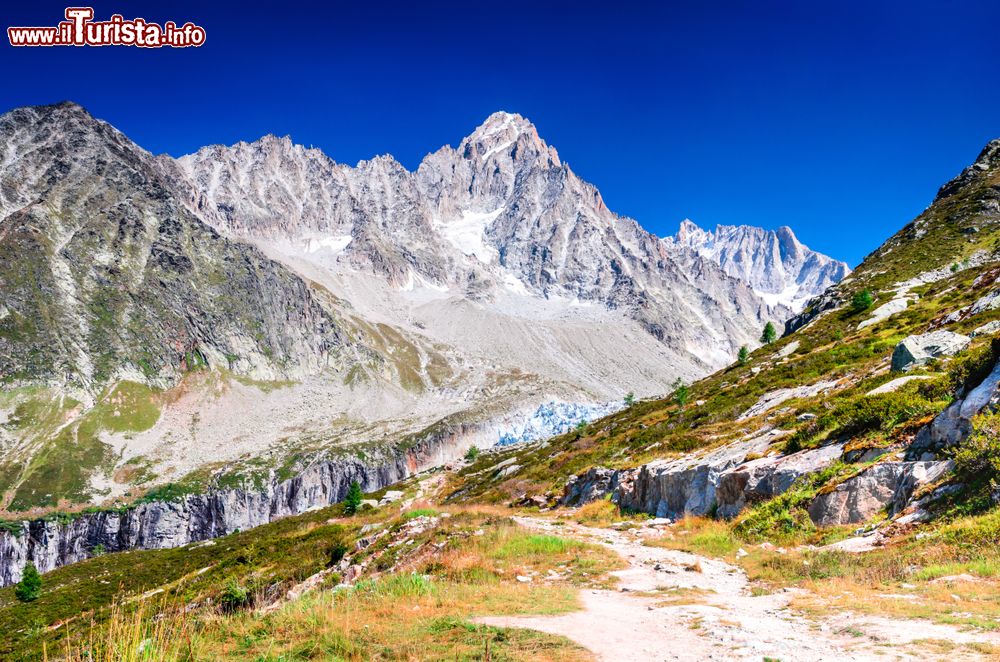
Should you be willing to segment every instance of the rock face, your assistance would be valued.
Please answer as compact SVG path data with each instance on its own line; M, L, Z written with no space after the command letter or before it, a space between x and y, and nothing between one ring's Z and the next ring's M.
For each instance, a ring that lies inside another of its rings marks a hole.
M917 487L935 480L952 469L951 461L924 462L887 462L878 463L859 474L837 485L833 490L817 496L808 507L809 516L817 526L827 526L863 523L884 509L888 509L889 516L895 514L903 509Z
M902 371L926 363L936 357L953 355L965 349L970 344L970 338L966 336L947 331L940 330L929 333L907 337L897 345L893 352L891 366L893 371Z
M781 494L788 490L799 477L828 467L840 458L843 452L843 444L834 444L818 449L801 451L790 455L759 458L736 467L725 472L720 476L716 492L717 506L717 514L721 517L729 519L734 517L748 505L765 500Z
M725 472L743 463L748 454L761 452L778 436L769 431L755 437L719 448L707 453L691 455L677 460L654 462L641 466L631 481L620 481L613 498L620 507L661 517L679 518L686 514L703 515L710 513L716 504L716 489Z
M321 462L285 482L273 479L265 491L224 490L188 495L176 500L141 503L127 509L84 513L66 523L50 520L23 521L19 532L0 530L0 587L19 581L25 564L30 561L43 573L91 557L99 545L105 552L172 548L249 529L274 520L338 502L344 498L352 481L357 480L367 493L397 482L428 466L436 466L453 454L446 435L423 438L405 453L366 463L354 458Z
M672 241L680 245L689 246L721 266L726 273L750 284L754 291L772 305L783 305L796 312L800 311L806 302L849 275L850 270L847 264L811 250L799 242L791 228L784 226L772 231L750 226L717 226L714 231L705 231L689 220L684 220Z
M968 436L972 429L972 418L984 410L994 410L1000 402L1000 363L997 363L989 375L963 398L955 401L942 412L927 426L921 429L908 450L908 456L912 459L916 459L926 452L936 452L959 443Z
M290 379L329 367L347 342L303 280L249 246L228 241L186 208L154 158L108 124L96 120L76 104L66 103L18 110L0 116L0 142L6 154L0 163L0 280L6 312L0 322L0 380L57 382L92 391L117 378L169 386L184 372L205 363L261 379Z
M636 472L614 470L602 467L594 467L576 476L571 477L564 489L564 495L560 501L562 506L577 506L604 498L614 493L622 482L630 480Z

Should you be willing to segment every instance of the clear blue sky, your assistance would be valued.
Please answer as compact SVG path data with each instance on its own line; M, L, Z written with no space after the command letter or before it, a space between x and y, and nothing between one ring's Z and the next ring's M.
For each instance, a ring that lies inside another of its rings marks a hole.
M443 143L455 144L495 109L525 114L579 175L598 186L611 209L634 217L655 234L671 234L684 216L703 224L790 225L809 246L849 261L853 265L929 204L938 186L970 162L989 139L1000 136L1000 2L648 2L377 2L152 2L96 0L98 20L117 12L154 21L192 21L207 28L207 44L199 49L150 51L124 47L29 49L0 48L4 79L0 94L2 109L72 98L152 151L181 155L205 144L251 140L270 132L321 148L336 160L349 163L388 151L410 168ZM37 1L4 6L5 25L55 25L66 3Z

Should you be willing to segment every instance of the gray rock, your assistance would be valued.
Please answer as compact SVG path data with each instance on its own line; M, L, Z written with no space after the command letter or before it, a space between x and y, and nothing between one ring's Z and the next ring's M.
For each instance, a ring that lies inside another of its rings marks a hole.
M897 390L905 384L915 380L925 380L933 378L928 375L912 375L897 378L886 383L867 392L866 395L870 396L889 393Z
M916 295L911 294L896 298L891 300L875 309L869 318L861 322L857 327L859 330L871 325L877 324L893 315L906 309L911 301L916 299Z
M971 334L972 337L977 337L987 335L993 335L1000 332L1000 320L993 320L976 328Z
M937 479L953 466L950 461L935 462L883 462L876 464L859 474L837 485L833 490L817 496L808 507L809 516L818 526L828 526L859 523L866 521L884 509L888 509L891 515L903 509L917 487Z
M989 375L963 398L954 402L936 417L930 424L919 431L907 453L909 458L916 458L926 452L934 452L957 444L966 438L972 429L971 419L985 409L994 410L1000 400L1000 363L997 363Z
M823 469L839 459L843 452L843 444L834 444L817 449L802 451L790 455L759 458L723 472L719 479L716 494L718 503L717 512L718 516L728 519L734 517L747 505L774 497L788 490L800 476Z
M837 380L815 382L814 384L797 387L779 389L767 393L760 397L758 401L739 416L736 420L743 420L757 416L764 413L786 401L796 398L804 398L811 397L834 388L839 384Z
M623 508L649 513L659 517L679 518L686 514L703 515L710 513L716 504L716 491L720 478L725 471L742 463L748 454L763 452L778 435L768 431L758 435L711 451L674 460L654 462L641 467L632 480L621 480L613 498Z
M567 482L560 504L564 506L577 506L604 498L613 493L620 483L624 472L617 470L613 470L602 467L593 467L585 472L570 478Z
M892 357L892 371L902 371L926 363L936 357L953 355L965 349L970 344L970 337L943 330L939 330L925 334L910 336L899 343L894 350Z

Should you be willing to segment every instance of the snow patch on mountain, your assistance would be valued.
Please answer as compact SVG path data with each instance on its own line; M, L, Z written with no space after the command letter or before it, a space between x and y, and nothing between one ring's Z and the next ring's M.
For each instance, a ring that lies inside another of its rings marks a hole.
M498 256L497 250L485 243L484 238L485 231L489 224L494 220L504 211L504 206L492 211L486 212L478 212L470 210L462 210L461 218L445 223L439 223L438 227L447 240L464 254L475 257L484 264L491 264Z

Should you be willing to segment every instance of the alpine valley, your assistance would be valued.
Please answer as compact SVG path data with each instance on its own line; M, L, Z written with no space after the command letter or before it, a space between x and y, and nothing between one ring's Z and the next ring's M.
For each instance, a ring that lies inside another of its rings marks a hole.
M989 659L1000 649L996 606L1000 601L1000 342L1000 139L989 143L969 166L939 189L930 206L849 272L846 265L800 245L791 230L682 223L676 236L659 238L606 208L597 190L577 177L524 117L497 112L460 143L428 155L412 173L386 155L348 167L283 138L207 148L178 159L150 154L75 104L14 109L0 118L0 450L4 519L0 524L0 584L0 645L2 659L128 660L615 659Z
M740 345L755 346L765 322L784 323L804 302L848 274L846 265L806 249L788 229L728 228L705 234L686 220L677 238L661 240L606 208L597 189L578 178L524 117L496 112L456 147L441 147L411 172L387 155L349 167L282 137L208 148L178 159L149 154L111 126L69 102L14 110L0 117L0 291L0 423L2 509L13 515L129 503L156 488L174 493L213 493L233 489L262 495L261 512L229 521L230 512L205 532L192 523L171 534L142 532L110 548L176 545L338 500L357 471L369 490L456 458L470 447L541 439L620 408L624 395L653 396L730 363ZM326 477L277 507L276 494L317 471Z

